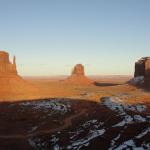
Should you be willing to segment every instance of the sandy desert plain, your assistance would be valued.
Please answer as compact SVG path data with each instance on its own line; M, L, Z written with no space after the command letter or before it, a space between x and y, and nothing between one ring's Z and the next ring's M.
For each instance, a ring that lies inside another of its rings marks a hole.
M128 93L128 95L132 95L133 98L125 98L129 101L134 103L134 99L135 97L137 103L137 99L145 101L149 100L149 96L150 96L149 92L147 92L141 89L131 85L127 84L127 82L133 77L129 76L119 76L120 75L112 76L89 76L89 79L96 83L89 84L85 84L69 83L62 82L68 77L66 76L62 76L42 77L24 77L24 79L33 85L37 87L38 91L33 95L33 99L36 98L36 99L45 98L68 98L79 99L83 99L91 101L99 102L100 98L107 96L111 96L119 94Z

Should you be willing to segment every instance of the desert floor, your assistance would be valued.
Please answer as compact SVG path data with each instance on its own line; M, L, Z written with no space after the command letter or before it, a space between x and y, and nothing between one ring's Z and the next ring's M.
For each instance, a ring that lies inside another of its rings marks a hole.
M24 77L24 81L19 81L19 82L13 79L8 81L8 84L6 81L2 84L0 84L0 101L17 101L37 99L48 98L67 98L80 99L84 99L92 101L99 101L102 97L109 96L116 96L124 100L125 103L125 101L133 103L136 102L145 102L149 101L150 97L150 92L127 84L127 80L128 81L133 77L127 76L94 76L88 77L93 80L97 84L92 84L84 85L64 83L63 80L67 78L66 76L56 76L54 77Z
M35 89L31 91L23 87L19 87L16 85L23 85L15 83L15 87L10 87L7 93L7 88L3 89L6 93L0 93L0 97L4 96L0 103L0 148L3 150L14 150L18 149L27 150L33 149L46 150L50 149L55 150L80 150L95 150L100 149L104 150L111 149L113 150L118 148L119 150L126 149L132 149L136 148L143 149L150 149L150 92L127 84L127 82L132 77L121 76L95 77L90 78L96 81L96 84L87 85L67 84L62 81L66 78L64 77L56 77L50 78L43 77L37 78L29 77L25 77L27 83L31 83L29 87ZM25 89L23 95L21 89Z
M109 96L116 96L123 99L125 101L133 103L138 101L143 102L149 102L150 96L150 92L130 85L126 83L133 77L127 76L93 76L89 78L92 79L96 84L87 85L69 84L64 83L63 80L67 77L54 77L48 78L40 77L42 78L37 77L37 78L28 77L24 78L29 82L36 86L39 89L33 97L33 99L36 98L67 98L84 99L92 101L99 101L102 97Z

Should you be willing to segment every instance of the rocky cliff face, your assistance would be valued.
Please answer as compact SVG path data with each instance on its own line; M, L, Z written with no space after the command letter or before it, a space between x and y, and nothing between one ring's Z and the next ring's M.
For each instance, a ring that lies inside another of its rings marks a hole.
M79 84L90 84L93 82L85 76L84 70L84 66L81 64L77 64L73 69L71 74L72 75L68 77L68 78L64 81L68 83Z
M135 70L134 77L136 78L143 77L143 81L144 79L143 84L144 86L150 88L150 57L144 57L142 58L135 63Z
M7 52L1 51L0 52L0 76L6 76L17 75L16 62L15 56L14 55L13 62L12 64L9 59L9 54Z

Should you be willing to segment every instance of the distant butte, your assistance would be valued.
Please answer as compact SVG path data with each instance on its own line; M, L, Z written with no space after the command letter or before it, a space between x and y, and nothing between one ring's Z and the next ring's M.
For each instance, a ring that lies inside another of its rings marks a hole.
M0 101L4 100L8 100L22 98L22 99L28 97L30 93L30 97L31 96L33 91L35 91L36 88L32 85L20 77L17 72L16 59L16 58L14 55L12 63L9 59L9 55L8 53L4 51L0 51Z
M84 67L82 64L77 64L73 69L70 76L65 80L66 83L81 84L90 84L93 82L85 76Z
M14 55L13 62L12 64L9 60L9 54L8 53L4 51L0 51L0 76L6 76L4 77L9 76L17 76L16 61L16 59Z

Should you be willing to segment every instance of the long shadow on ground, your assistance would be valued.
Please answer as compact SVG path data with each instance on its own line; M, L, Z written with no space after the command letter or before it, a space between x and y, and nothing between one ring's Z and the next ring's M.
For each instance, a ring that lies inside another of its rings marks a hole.
M133 148L137 147L150 148L150 114L145 105L137 104L139 105L124 105L117 102L108 97L105 97L98 103L90 101L73 99L68 99L64 98L60 99L54 99L56 98L48 99L36 100L5 103L0 103L0 145L1 149L12 149L10 150L23 149L27 150L34 149L44 150L51 149L60 149L64 150L69 149L85 149L91 150L104 149L127 148Z

